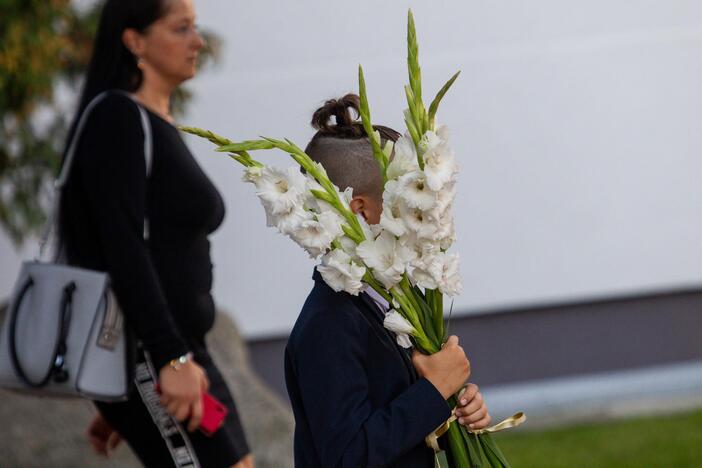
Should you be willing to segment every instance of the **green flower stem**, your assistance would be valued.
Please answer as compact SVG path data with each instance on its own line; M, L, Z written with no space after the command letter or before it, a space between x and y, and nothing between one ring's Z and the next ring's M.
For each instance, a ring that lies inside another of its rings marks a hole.
M360 108L359 113L361 117L363 127L370 141L374 155L380 167L383 178L383 185L387 180L386 172L388 163L388 158L382 150L380 140L377 136L373 127L370 114L370 110L368 101L365 81L362 66L359 65L358 75L359 85Z
M369 285L377 292L387 301L391 304L392 302L392 298L391 294L386 291L382 285L372 275L368 269L364 276L363 281Z
M234 144L234 142L211 131L195 127L180 126L179 129L184 132L206 139L220 147ZM243 150L230 155L236 161L247 167L263 167L263 164L251 158L247 151Z
M408 12L407 37L407 59L409 82L409 86L405 89L411 116L411 120L406 117L407 126L417 150L417 156L420 169L424 170L424 162L420 150L419 145L421 138L426 132L428 125L429 119L422 101L421 76L421 70L419 65L418 52L418 46L415 26L413 14L410 8Z
M413 14L410 9L408 12L408 25L407 34L408 54L407 59L410 85L417 102L421 102L422 97L421 86L421 72L418 59L418 45Z
M353 239L357 244L365 240L365 235L359 222L354 213L343 204L339 198L336 187L331 182L321 167L317 164L301 149L290 140L281 140L264 137L260 140L251 140L238 143L230 143L220 147L215 151L224 152L231 152L240 153L245 151L262 150L266 150L276 148L288 153L298 164L320 184L328 196L320 196L319 191L313 191L314 196L329 203L345 218L353 232L349 237Z
M427 313L426 307L422 307L420 303L423 299L415 294L413 289L405 273L399 285L402 290L415 310L418 311L418 315L422 328L430 341L436 346L440 346L441 343L437 333L433 325L433 315L428 315Z
M421 137L415 123L413 121L409 111L405 111L405 121L408 131L417 150L417 152L419 148L419 144L421 140ZM421 160L422 165L424 160L418 154L418 164Z
M439 290L426 290L425 292L428 303L432 311L432 318L435 329L440 340L443 342L445 338L444 335L443 308L443 296Z
M473 468L474 464L469 455L460 427L459 423L456 421L450 424L447 434L450 448L450 452L453 463L452 468ZM448 399L447 402L450 408L456 408L458 401L457 394Z
M417 123L420 119L419 112L416 101L415 97L411 88L408 84L404 87L407 100L409 113L411 117L411 121L414 127L417 128Z

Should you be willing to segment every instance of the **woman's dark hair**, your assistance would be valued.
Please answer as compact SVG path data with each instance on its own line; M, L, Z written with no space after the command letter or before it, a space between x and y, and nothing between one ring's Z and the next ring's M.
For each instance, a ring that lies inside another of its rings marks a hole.
M142 33L152 24L167 13L169 0L107 0L102 10L91 59L74 119L68 133L63 158L65 163L66 153L76 131L78 122L83 112L92 99L105 90L115 89L131 92L137 90L142 83L143 75L137 64L137 60L124 44L122 38L123 32L130 27ZM65 255L69 249L67 242L70 238L66 234L66 213L65 198L62 197L59 213L58 224L59 248L56 256Z
M137 64L137 59L124 44L122 38L123 32L127 29L134 29L143 33L148 27L167 13L169 0L107 0L102 10L92 53L75 118L71 127L67 141L68 143L73 136L78 119L90 101L101 92L111 89L118 89L130 92L137 90L142 83L143 75Z
M307 146L305 151L314 160L322 164L332 182L342 190L352 186L354 193L369 195L379 199L382 197L383 179L369 140L359 119L360 99L358 95L348 94L340 98L328 100L323 106L314 112L311 123L317 131ZM379 132L382 146L387 141L395 142L402 135L391 128L374 124L373 129Z

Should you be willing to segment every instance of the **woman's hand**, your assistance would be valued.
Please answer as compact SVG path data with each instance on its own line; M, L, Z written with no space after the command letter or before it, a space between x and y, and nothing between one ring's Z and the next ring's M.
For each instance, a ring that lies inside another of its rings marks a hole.
M121 437L109 424L102 416L99 412L90 423L86 432L86 436L95 452L106 457L109 457L110 453L114 451L121 441Z
M491 418L482 396L477 385L468 383L466 390L460 398L455 414L458 418L458 422L472 430L484 429L490 424Z
M189 418L188 429L191 433L196 430L200 424L203 415L202 394L208 390L209 382L202 367L190 359L176 370L169 364L163 367L159 373L159 382L161 394L161 403L168 412L181 423Z

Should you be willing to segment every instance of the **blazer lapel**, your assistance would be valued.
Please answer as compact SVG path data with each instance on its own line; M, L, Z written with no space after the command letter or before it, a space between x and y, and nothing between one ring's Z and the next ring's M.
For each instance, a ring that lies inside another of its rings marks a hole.
M386 343L398 354L410 376L410 381L413 382L417 380L418 376L410 358L408 351L398 345L394 333L388 330L383 326L384 314L379 305L366 293L359 294L363 307L360 308L367 316L372 326L381 340Z

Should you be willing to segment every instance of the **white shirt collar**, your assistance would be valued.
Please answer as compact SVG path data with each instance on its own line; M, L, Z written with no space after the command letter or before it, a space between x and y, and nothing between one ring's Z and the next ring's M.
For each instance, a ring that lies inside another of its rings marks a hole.
M390 309L390 305L388 301L371 287L366 285L365 291L379 306L385 313Z

